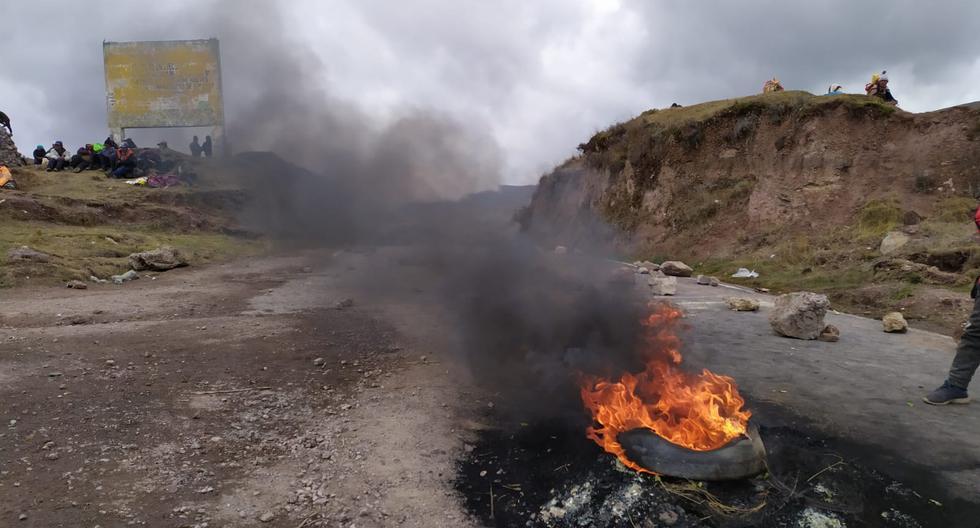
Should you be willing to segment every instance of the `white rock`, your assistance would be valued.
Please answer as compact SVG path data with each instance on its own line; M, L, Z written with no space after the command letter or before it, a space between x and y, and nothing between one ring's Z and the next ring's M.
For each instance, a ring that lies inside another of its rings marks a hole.
M651 277L648 281L651 291L654 295L665 296L671 296L676 295L677 287L677 281L675 277Z
M907 331L909 327L907 322L902 314L898 312L892 312L887 314L882 318L883 328L884 332L891 333L903 333Z

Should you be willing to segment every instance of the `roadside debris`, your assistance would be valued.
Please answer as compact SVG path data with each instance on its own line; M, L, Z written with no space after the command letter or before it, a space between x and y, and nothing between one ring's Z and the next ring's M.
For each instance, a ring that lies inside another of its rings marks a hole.
M725 300L726 303L731 310L738 311L758 311L760 308L760 304L758 300L747 298L730 297Z
M839 341L840 336L840 332L838 328L831 324L827 324L824 328L820 334L817 339L824 342L835 342Z
M753 270L750 270L746 268L739 268L735 273L730 276L736 278L755 278L759 277L759 274Z
M693 273L693 269L682 262L678 261L666 261L660 265L660 270L664 275L679 277L691 277Z
M909 327L906 320L900 312L891 312L882 317L883 331L887 333L906 333Z
M129 262L132 269L136 271L164 271L188 265L186 261L177 249L169 246L163 246L154 250L130 254L129 258Z
M120 275L114 275L110 277L113 283L119 284L140 278L139 274L134 270L130 270Z
M651 277L648 281L652 294L660 296L671 296L676 295L677 285L677 281L675 277Z
M774 309L770 312L769 319L770 324L775 333L782 336L810 340L817 339L825 327L824 318L830 305L828 298L824 295L810 292L795 292L776 297Z
M79 280L71 280L66 283L66 287L70 289L87 289L87 284Z

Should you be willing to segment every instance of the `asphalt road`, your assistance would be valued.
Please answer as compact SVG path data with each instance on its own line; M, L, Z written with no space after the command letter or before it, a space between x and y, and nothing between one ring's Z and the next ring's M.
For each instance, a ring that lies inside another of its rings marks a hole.
M713 287L697 285L693 279L679 279L678 296L664 298L684 308L687 323L685 359L689 366L702 366L734 377L748 400L761 408L778 408L794 416L797 421L824 433L867 448L866 453L885 465L883 469L909 477L934 478L952 495L971 501L980 501L980 404L938 407L922 404L921 396L942 382L956 347L951 337L913 329L905 334L884 334L880 321L845 314L829 313L826 320L841 330L840 342L805 341L777 336L772 332L767 317L774 298L729 286ZM759 312L735 312L728 309L723 300L731 295L757 298L764 304Z

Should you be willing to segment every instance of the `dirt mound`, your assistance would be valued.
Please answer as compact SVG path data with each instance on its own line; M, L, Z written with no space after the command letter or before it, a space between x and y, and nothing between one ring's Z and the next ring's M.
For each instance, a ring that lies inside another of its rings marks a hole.
M891 255L960 275L958 280L945 280L946 287L961 288L980 267L980 255L970 240L972 215L980 185L980 109L966 105L915 115L861 95L816 96L803 92L783 92L649 112L600 132L579 147L581 153L542 178L530 205L519 215L524 229L551 246L592 243L598 226L614 226L613 240L621 252L637 258L678 258L699 264L698 272L730 274L737 264L759 271L770 286L819 290L851 288L875 281L873 262L882 256L878 249L887 233L904 229L909 242ZM922 277L905 278L917 288Z

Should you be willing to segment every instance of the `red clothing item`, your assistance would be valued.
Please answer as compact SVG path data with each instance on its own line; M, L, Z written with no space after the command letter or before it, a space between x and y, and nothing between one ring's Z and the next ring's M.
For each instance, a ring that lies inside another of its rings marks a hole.
M979 206L975 214L975 222L978 228L979 231L980 229L980 208Z

